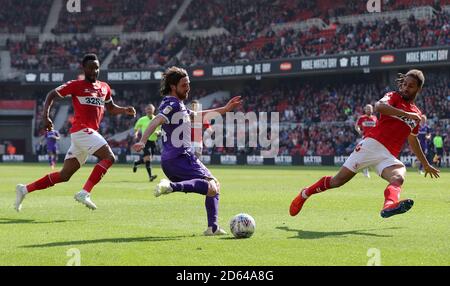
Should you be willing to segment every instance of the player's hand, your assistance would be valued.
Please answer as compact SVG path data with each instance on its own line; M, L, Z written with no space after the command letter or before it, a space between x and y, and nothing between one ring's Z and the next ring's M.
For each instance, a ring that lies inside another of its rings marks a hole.
M145 144L141 142L137 142L139 143L136 143L132 146L133 150L137 151L135 152L140 152L145 146Z
M405 115L406 117L415 121L419 121L421 120L421 116L419 114L412 112L405 112Z
M435 168L429 164L424 166L425 173L425 177L428 175L426 174L430 174L430 177L433 178L433 177L435 178L439 178L440 176L439 177L440 170L439 170Z
M125 108L125 114L128 115L135 117L136 117L136 110L133 108L135 107L129 106Z
M241 96L236 96L229 100L229 101L225 106L225 111L228 112L229 112L240 106L242 103Z
M53 124L52 120L48 117L44 117L43 120L44 126L47 131L49 131L53 129Z

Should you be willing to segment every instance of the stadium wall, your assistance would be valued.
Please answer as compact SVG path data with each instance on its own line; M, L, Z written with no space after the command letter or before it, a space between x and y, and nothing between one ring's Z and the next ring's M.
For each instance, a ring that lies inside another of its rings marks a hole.
M202 162L208 165L227 165L280 166L341 166L349 156L278 156L274 158L264 158L263 156L253 155L202 155ZM20 154L16 155L4 155L0 156L0 162L5 163L15 162L48 163L48 159L47 155L25 155ZM140 155L128 155L122 154L117 156L116 154L117 162L123 164L130 164L139 159ZM414 166L417 159L415 156L400 156L400 160L408 167ZM444 156L442 159L442 167L450 167L450 156ZM161 155L153 155L153 163L157 164L161 162ZM97 158L93 156L89 156L86 163L96 163L98 162ZM63 162L65 154L59 154L58 158L58 162Z
M390 70L404 68L442 66L450 65L449 50L448 46L439 47L383 51L349 54L345 54L317 57L284 59L234 64L188 67L187 69L192 81L209 80L237 79L277 77L355 72L364 73L370 73L371 71ZM164 69L131 70L107 70L100 73L99 79L112 84L117 83L159 83ZM58 84L81 77L81 71L26 71L20 80L22 85L33 84Z

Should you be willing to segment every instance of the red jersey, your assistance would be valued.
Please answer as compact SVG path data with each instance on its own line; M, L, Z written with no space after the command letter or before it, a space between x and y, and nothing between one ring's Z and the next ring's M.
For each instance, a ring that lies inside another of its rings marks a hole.
M91 83L85 80L72 80L56 88L55 91L62 97L71 96L74 109L74 120L71 128L70 133L76 132L85 128L90 128L97 131L99 129L99 125L104 113L104 104L112 101L111 90L108 84L97 80L95 83Z
M365 114L364 115L360 116L357 122L357 124L362 131L362 136L365 137L368 131L377 125L377 117L373 115L369 116Z
M378 141L382 144L397 158L405 141L410 134L417 135L419 128L419 122L405 117L391 116L381 114L378 124L373 128L369 130L366 136L374 139ZM380 100L384 103L407 112L413 112L422 115L422 113L415 104L404 100L398 92L389 92Z

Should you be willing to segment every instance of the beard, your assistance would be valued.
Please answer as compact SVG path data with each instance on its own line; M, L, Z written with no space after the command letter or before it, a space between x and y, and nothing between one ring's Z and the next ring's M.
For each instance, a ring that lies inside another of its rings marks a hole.
M410 94L406 91L401 91L402 98L407 101L409 101L415 98L415 95L412 95Z
M183 92L185 93L180 92L179 93L177 89L176 95L177 93L177 97L181 100L183 100L187 99L188 95L188 92Z

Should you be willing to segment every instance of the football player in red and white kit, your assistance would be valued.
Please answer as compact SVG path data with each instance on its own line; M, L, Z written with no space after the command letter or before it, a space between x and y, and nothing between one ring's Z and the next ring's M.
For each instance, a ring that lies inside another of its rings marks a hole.
M373 113L373 107L371 104L367 104L364 108L364 110L365 114L359 117L355 125L355 130L362 136L361 140L365 137L369 130L375 127L378 119L377 118ZM363 171L362 171L365 177L370 178L369 169L370 168L364 168Z
M200 160L202 160L203 142L203 132L208 132L210 135L213 131L208 121L200 122L196 122L202 120L195 120L195 119L199 119L194 117L194 120L192 123L191 134L192 148L193 146L195 156ZM197 112L201 112L201 105L199 101L194 99L191 103L191 107L192 111Z
M53 123L49 116L49 112L55 98L61 97L71 96L74 109L74 121L70 130L71 136L71 145L66 155L63 167L61 171L48 174L40 179L27 185L18 184L16 188L16 196L15 209L20 212L23 200L26 195L37 190L45 189L61 182L67 182L71 177L86 161L89 155L95 155L99 160L85 184L82 190L75 195L74 199L95 211L96 206L90 198L90 193L93 187L100 181L103 176L115 161L115 156L105 139L97 132L101 120L103 116L105 107L112 115L123 114L130 115L134 117L136 113L135 109L131 106L125 107L121 107L114 104L111 95L111 91L109 85L104 82L98 81L100 62L95 54L88 54L83 57L82 63L85 79L75 80L66 83L49 92L47 95L44 105L43 121L47 130L53 129Z
M312 195L334 188L340 187L352 179L359 170L371 166L375 167L379 175L389 183L384 192L385 200L380 215L385 218L406 212L413 206L413 199L399 200L401 188L405 178L406 169L403 163L397 159L405 140L408 140L410 147L424 167L426 177L429 172L430 177L438 178L440 171L429 164L420 146L417 136L422 113L414 103L417 95L421 90L425 81L423 73L418 70L411 70L404 74L399 74L397 82L400 91L387 93L383 98L376 103L375 108L381 115L377 125L369 131L365 138L358 144L353 152L335 176L325 176L309 187L303 189L292 202L290 206L290 215L294 216L299 213L307 199Z

